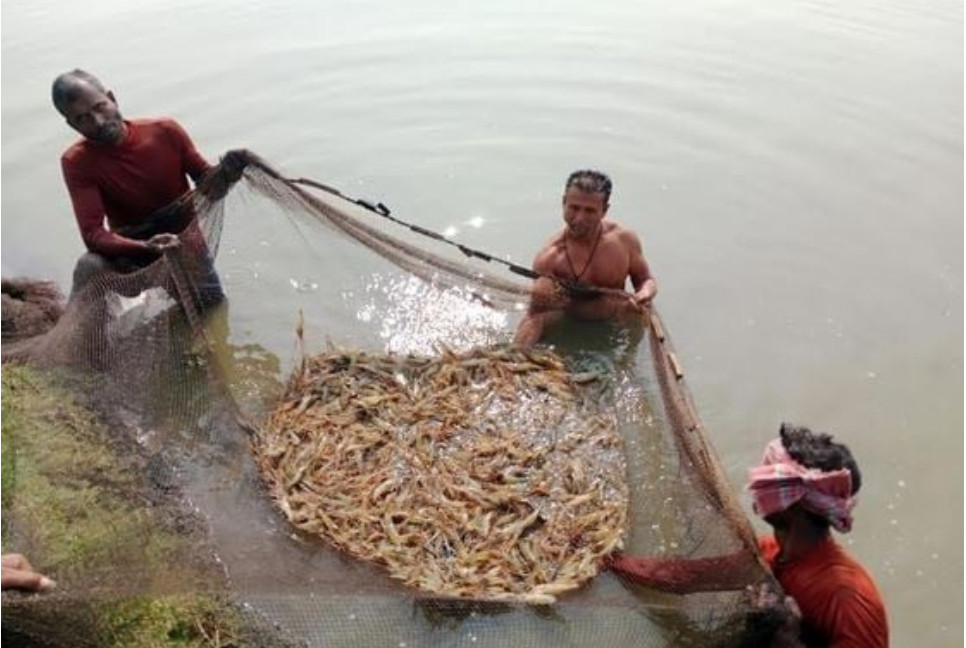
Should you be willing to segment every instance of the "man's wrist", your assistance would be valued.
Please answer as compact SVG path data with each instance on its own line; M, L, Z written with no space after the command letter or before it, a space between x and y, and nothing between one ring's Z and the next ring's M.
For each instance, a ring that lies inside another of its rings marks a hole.
M148 254L156 254L160 252L159 247L149 241L138 241L142 252Z

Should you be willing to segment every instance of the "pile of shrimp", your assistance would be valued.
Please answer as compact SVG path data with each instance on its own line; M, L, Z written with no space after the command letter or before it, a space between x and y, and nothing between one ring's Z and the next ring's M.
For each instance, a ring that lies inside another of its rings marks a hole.
M546 604L595 577L605 556L621 546L627 523L628 493L624 455L615 417L598 404L597 374L570 374L560 358L551 353L498 346L457 353L444 348L438 357L381 355L335 350L307 359L291 379L281 402L253 438L254 452L268 490L289 521L302 532L316 536L355 557L385 566L391 576L413 587L442 596Z

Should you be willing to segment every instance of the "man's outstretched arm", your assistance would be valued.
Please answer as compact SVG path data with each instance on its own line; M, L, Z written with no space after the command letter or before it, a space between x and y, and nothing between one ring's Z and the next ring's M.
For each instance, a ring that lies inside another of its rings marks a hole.
M673 558L640 556L634 557L618 553L608 560L607 565L610 569L634 582L650 587L682 594L701 592L737 590L743 589L755 574L758 567L743 552L709 558Z
M653 557L634 557L618 554L608 558L607 566L620 575L642 585L678 594L690 594L700 592L745 590L750 608L745 623L755 630L759 645L769 648L806 648L799 640L801 612L793 599L777 592L767 583L748 585L761 575L757 565L751 562L745 554L736 553L719 557L692 559L677 559Z
M519 324L514 339L514 344L524 349L532 347L540 340L546 327L560 316L559 305L554 300L556 285L554 281L547 277L540 277L533 282L530 300L527 312ZM544 249L535 257L532 267L534 271L543 275L550 275L552 270L548 250Z
M641 305L648 305L658 292L657 284L643 255L642 246L638 237L632 232L628 230L624 232L625 242L630 252L630 266L629 273L635 292L635 301Z
M250 152L246 149L235 149L227 152L222 157L219 164L208 171L198 184L198 188L210 201L217 201L224 197L228 191L241 177L251 158Z
M108 257L119 256L139 256L158 252L146 242L128 238L111 231L105 226L106 214L101 192L96 183L92 180L72 161L65 156L61 161L63 175L83 242L88 250Z

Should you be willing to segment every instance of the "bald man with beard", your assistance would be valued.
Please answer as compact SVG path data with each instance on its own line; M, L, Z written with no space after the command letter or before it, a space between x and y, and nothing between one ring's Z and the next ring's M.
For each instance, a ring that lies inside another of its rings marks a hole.
M149 265L169 246L178 245L180 238L189 242L201 261L202 273L199 282L208 299L216 302L223 299L219 280L193 213L168 207L189 190L189 179L213 200L220 198L241 175L248 161L248 152L244 150L229 151L218 166L211 166L197 150L185 130L171 118L125 119L120 112L115 95L90 73L77 69L57 76L52 86L52 102L69 126L83 137L65 151L61 159L62 170L82 239L88 251L75 266L71 296L77 294L92 278L105 271L132 272Z

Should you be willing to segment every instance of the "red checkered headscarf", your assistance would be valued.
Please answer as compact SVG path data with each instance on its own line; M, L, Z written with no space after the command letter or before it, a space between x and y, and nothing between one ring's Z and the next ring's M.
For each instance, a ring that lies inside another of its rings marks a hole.
M753 508L759 516L763 517L784 511L798 502L805 509L827 519L834 528L842 533L851 530L852 518L851 512L856 503L856 498L852 496L852 473L846 468L832 471L804 467L789 455L780 439L774 439L765 449L761 466L750 469L750 480L747 487L753 498Z

